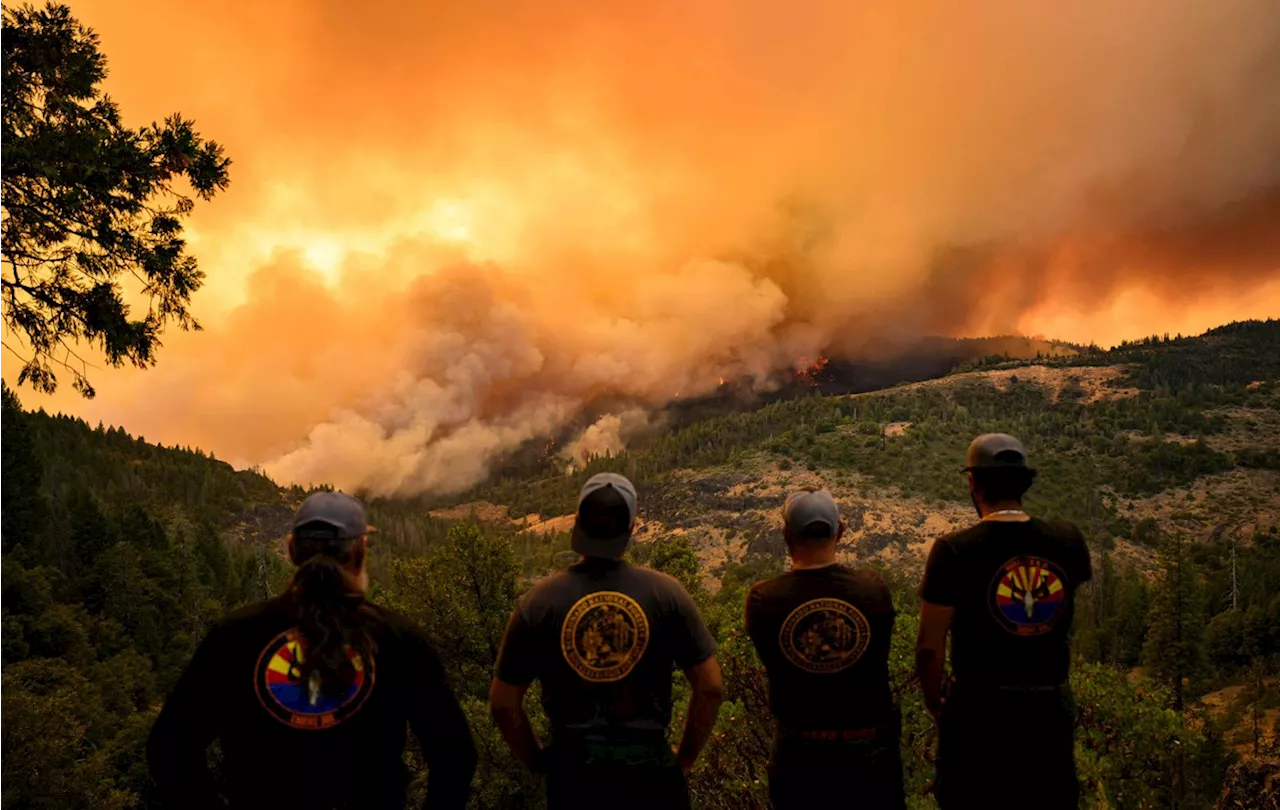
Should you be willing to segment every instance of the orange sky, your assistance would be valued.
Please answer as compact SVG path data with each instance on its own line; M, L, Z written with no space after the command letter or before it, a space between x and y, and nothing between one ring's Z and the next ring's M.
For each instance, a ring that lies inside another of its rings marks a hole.
M233 158L231 189L195 210L189 240L209 278L193 303L206 332L168 334L156 369L96 372L97 401L80 402L68 384L52 399L21 391L24 401L119 424L154 441L200 445L238 464L262 463L281 480L326 481L381 493L457 489L483 477L494 454L563 426L590 399L608 395L629 403L607 424L615 434L674 396L709 392L721 377L764 376L823 350L855 355L863 345L921 333L980 334L1017 331L1106 344L1155 332L1195 333L1231 319L1280 315L1279 13L1271 0L1080 2L1054 7L1014 0L876 4L738 1L609 3L561 0L475 0L431 3L241 2L73 2L79 18L99 31L111 72L106 87L134 125L180 110Z

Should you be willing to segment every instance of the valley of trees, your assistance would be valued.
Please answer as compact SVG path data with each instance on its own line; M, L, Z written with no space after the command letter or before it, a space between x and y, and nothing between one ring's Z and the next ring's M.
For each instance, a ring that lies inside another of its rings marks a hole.
M964 497L951 461L971 434L998 425L1028 435L1043 476L1035 509L1074 518L1090 529L1095 555L1095 580L1081 592L1074 639L1079 717L1078 758L1088 808L1216 807L1228 772L1245 792L1275 758L1280 642L1280 534L1274 525L1192 539L1150 521L1132 521L1096 488L1099 481L1116 493L1147 493L1252 462L1193 442L1138 440L1120 432L1205 435L1224 429L1218 407L1274 408L1274 384L1249 387L1249 381L1174 392L1149 389L1136 398L1083 405L1066 398L1053 403L1034 385L1018 383L1003 395L976 385L947 396L928 389L849 399L804 399L686 427L626 456L593 460L588 468L620 467L642 482L642 496L689 497L662 476L682 466L732 466L756 452L837 474L846 468L939 501ZM238 472L199 451L153 447L118 430L94 429L80 420L27 412L4 390L3 662L3 786L5 807L154 807L141 751L153 714L207 626L228 607L278 592L289 576L279 543L301 490L281 490L256 472ZM485 699L494 657L509 610L530 581L565 562L568 536L519 534L513 525L432 519L419 502L373 502L370 519L381 528L373 548L373 598L408 613L434 637L478 738L481 755L474 807L540 807L541 787L507 752L488 717ZM714 572L704 571L687 538L671 537L636 547L635 560L672 573L688 585L718 640L729 691L720 726L692 782L698 808L765 806L765 762L772 734L762 670L742 627L742 603L749 584L782 570L778 556L761 552ZM887 571L900 610L892 654L893 681L905 713L903 744L912 807L927 808L933 734L911 675L916 617L913 572ZM560 515L584 472L554 477L498 480L485 491L492 500L524 491L524 508ZM1111 537L1125 537L1157 551L1158 568L1142 571L1107 549ZM927 427L886 442L881 427L892 420ZM1230 700L1211 709L1201 698L1223 687ZM420 765L412 790L420 796L426 781ZM1253 331L1273 335L1275 324L1260 324Z

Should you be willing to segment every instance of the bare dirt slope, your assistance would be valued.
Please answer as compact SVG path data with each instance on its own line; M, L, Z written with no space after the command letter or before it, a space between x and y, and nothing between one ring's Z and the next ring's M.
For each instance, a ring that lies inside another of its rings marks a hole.
M1079 391L1082 402L1089 403L1101 400L1137 396L1138 390L1121 384L1126 369L1122 366L1087 366L1061 367L1033 365L1012 368L976 371L957 374L942 378L914 383L886 390L893 393L902 393L920 389L951 388L975 382L987 382L1004 392L1016 381L1031 382L1046 388L1052 401L1057 401L1065 390ZM883 391L850 395L856 397L881 395Z
M875 483L859 473L818 467L805 469L762 448L725 466L677 471L642 489L637 539L641 543L669 536L685 536L699 553L709 582L716 581L724 567L757 552L779 557L786 555L779 528L781 506L787 493L803 487L826 487L837 497L848 525L840 556L845 559L913 573L919 572L935 538L972 524L976 517L967 503L933 503ZM1163 533L1171 530L1202 540L1251 535L1253 528L1280 524L1280 470L1238 468L1224 473L1204 475L1187 484L1146 497L1124 498L1104 488L1104 499L1134 526L1149 518ZM868 397L926 389L945 391L979 383L1006 390L1016 379L1042 386L1053 400L1066 395L1084 403L1136 396L1137 391L1124 385L1125 367L1058 367L1036 365L973 372L857 396ZM1243 449L1280 449L1280 408L1225 408L1205 413L1225 420L1226 428L1212 433L1205 439L1212 449L1230 453ZM530 515L513 520L504 505L475 502L432 512L432 517L511 521L521 530L542 534L569 531L572 526L572 515ZM1153 547L1136 537L1116 538L1116 557L1151 570L1156 563ZM913 423L899 420L882 426L883 435L890 440L911 436ZM1165 439L1186 444L1198 437L1169 434ZM1150 437L1135 435L1131 439L1149 441Z

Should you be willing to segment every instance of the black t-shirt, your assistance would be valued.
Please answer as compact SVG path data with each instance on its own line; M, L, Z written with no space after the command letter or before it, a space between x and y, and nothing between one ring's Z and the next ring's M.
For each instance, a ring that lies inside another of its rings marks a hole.
M716 645L685 588L671 576L620 561L587 559L542 580L521 598L509 621L496 669L497 678L512 685L528 685L535 679L541 680L543 705L557 737L592 734L664 733L670 720L673 667L689 670L713 655Z
M920 594L925 602L954 608L951 629L951 668L958 683L1010 686L1051 686L1066 682L1069 666L1069 639L1076 589L1091 578L1091 562L1081 531L1069 524L1033 519L1019 522L986 520L971 528L937 540L930 553Z
M887 586L877 573L834 565L818 568L794 570L779 577L756 584L747 595L745 624L768 674L771 707L782 731L839 731L870 728L890 721L894 711L887 665L895 612Z
M401 808L408 776L403 760L407 728L418 738L431 773L426 808L462 808L465 804L476 762L472 735L433 647L414 623L394 612L374 606L379 622L373 633L377 651L368 659L352 653L358 676L345 694L338 698L312 693L298 680L295 662L298 655L292 598L287 595L235 611L209 631L158 717L148 743L148 757L154 779L171 807L221 807L214 795L224 792L232 808ZM214 786L206 762L206 750L215 738L221 743L224 786Z

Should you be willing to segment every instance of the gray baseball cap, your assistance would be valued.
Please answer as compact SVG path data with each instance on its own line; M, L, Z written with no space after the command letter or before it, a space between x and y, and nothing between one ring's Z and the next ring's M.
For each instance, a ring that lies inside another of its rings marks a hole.
M321 491L307 497L297 511L293 526L294 537L301 540L351 540L375 531L374 527L368 525L363 504L353 496L341 492Z
M578 499L578 515L571 535L571 548L583 556L619 560L632 545L632 530L637 512L637 493L632 483L626 477L613 473L601 473L591 477L583 486ZM582 526L583 507L592 496L604 496L607 491L609 500L620 499L627 509L628 519L625 532L608 537L591 537Z
M981 435L974 439L968 449L965 466L961 470L968 471L975 469L992 468L1027 467L1027 455L1025 447L1019 440L1007 434L992 433Z
M826 490L796 492L788 496L783 508L784 527L792 537L802 537L808 528L817 523L826 524L829 536L835 536L840 525L839 509L832 495Z

